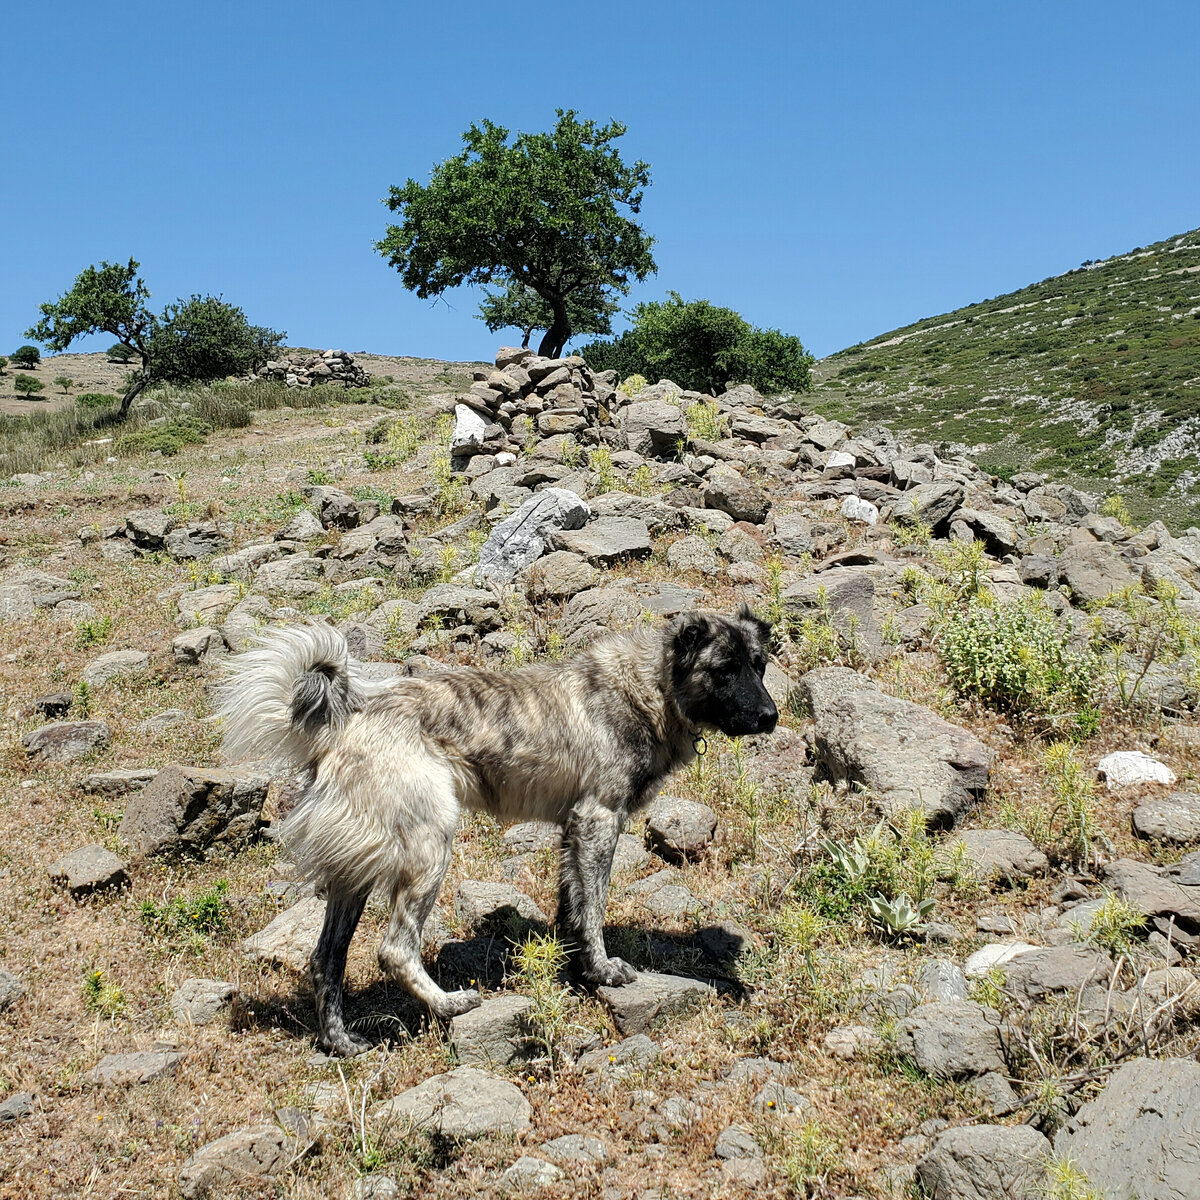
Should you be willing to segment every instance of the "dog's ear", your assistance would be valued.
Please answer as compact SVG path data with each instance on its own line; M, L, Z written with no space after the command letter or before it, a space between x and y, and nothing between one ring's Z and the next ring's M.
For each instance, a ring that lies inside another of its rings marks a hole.
M743 602L739 607L736 614L738 619L751 625L756 629L760 639L764 645L768 644L773 626L771 622L756 615L747 603Z
M686 669L695 661L696 656L709 637L709 628L707 619L699 613L684 613L676 618L672 627L672 644L676 662Z

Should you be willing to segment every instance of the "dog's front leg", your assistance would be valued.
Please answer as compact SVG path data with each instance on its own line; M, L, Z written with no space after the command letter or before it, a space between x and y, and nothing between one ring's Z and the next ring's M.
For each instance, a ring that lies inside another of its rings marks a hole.
M622 824L622 814L595 801L587 801L573 809L565 822L557 922L563 939L576 941L583 974L588 981L602 985L617 986L632 982L638 972L621 958L608 958L603 937L603 927L612 863Z

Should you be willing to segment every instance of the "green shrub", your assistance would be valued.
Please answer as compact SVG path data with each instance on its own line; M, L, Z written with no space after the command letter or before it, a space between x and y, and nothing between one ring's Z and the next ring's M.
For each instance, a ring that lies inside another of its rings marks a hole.
M0 356L0 375L4 374L9 362L8 358Z
M18 373L14 378L14 389L18 395L32 396L44 390L44 384L32 376Z
M728 370L731 381L748 383L764 394L790 393L809 391L812 386L810 372L814 359L805 349L799 338L773 329L752 329L745 335L729 357Z
M35 368L40 361L41 355L40 350L35 346L28 343L17 348L10 356L12 364L16 367L30 369Z
M126 1000L120 987L108 981L102 971L97 969L87 972L81 989L85 1007L88 1011L112 1018L122 1013L126 1007Z
M1068 649L1068 636L1050 609L1039 599L995 606L985 598L976 598L963 609L952 610L941 629L938 640L939 654L958 693L974 698L992 708L1019 718L1036 718L1057 726L1075 725L1091 703L1095 665L1089 657L1077 654Z
M149 342L155 380L181 383L210 381L255 371L275 355L285 335L267 328L250 325L242 309L217 297L194 295L187 300L168 306L153 331Z
M112 407L119 404L119 397L112 394L93 392L79 394L75 399L75 403L89 409L96 409Z
M162 425L145 427L131 432L117 439L113 446L117 454L147 454L158 450L165 456L175 456L185 444L203 444L211 427L194 417L182 417Z
M224 931L232 908L227 898L228 882L219 880L196 894L176 896L160 904L150 900L143 901L140 911L141 920L149 931L169 940L203 941L205 937Z
M591 369L597 372L613 370L619 380L640 374L649 369L633 329L628 330L618 336L607 340L599 339L586 343L579 348L579 353Z
M55 385L61 389L64 395L69 393L70 389L74 384L74 380L70 377L64 376L57 376L53 381Z
M107 360L111 363L122 365L126 365L130 363L134 357L134 353L132 349L122 343L118 342L112 345L106 352Z

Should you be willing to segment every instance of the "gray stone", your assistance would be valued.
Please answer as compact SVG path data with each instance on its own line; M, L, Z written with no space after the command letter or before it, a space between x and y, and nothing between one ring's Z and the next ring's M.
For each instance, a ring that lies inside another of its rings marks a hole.
M703 906L690 890L685 887L669 884L652 890L643 899L643 904L652 915L662 920L680 920L700 910Z
M696 535L689 535L673 543L667 550L667 563L673 569L679 571L695 571L707 575L714 575L720 572L720 563L713 549L705 539Z
M924 964L918 976L918 988L932 1001L941 1002L964 1001L968 999L968 990L966 977L957 964L946 960L936 959Z
M1012 1112L1017 1106L1019 1099L1017 1094L1004 1076L996 1072L990 1072L970 1082L968 1086L970 1091L993 1115L1002 1116Z
M1139 582L1132 569L1114 548L1106 543L1092 542L1072 544L1063 551L1060 561L1060 580L1070 588L1073 601L1080 605L1104 602L1112 593L1133 585Z
M880 1047L881 1039L871 1028L860 1024L850 1024L835 1027L826 1034L823 1040L823 1047L836 1057L848 1060Z
M156 768L141 768L116 769L111 771L91 774L81 779L78 785L81 791L90 794L96 794L117 797L140 789L153 780L159 772Z
M565 600L592 587L600 580L600 571L586 562L582 556L565 551L554 551L544 556L526 570L526 585L529 596L535 600Z
M649 846L670 862L680 862L699 859L712 842L716 832L717 814L703 803L666 796L658 796L647 809L647 837Z
M244 1187L246 1181L278 1175L287 1168L299 1147L293 1148L293 1139L277 1125L264 1125L236 1131L205 1145L187 1160L180 1169L177 1182L184 1200L195 1200L207 1196L219 1197L233 1194L234 1190Z
M361 516L358 505L351 495L340 489L326 486L315 485L301 489L312 504L323 529L354 529L361 523Z
M451 1020L450 1027L450 1041L459 1062L464 1065L494 1068L502 1067L524 1056L527 1048L528 1016L534 1003L525 996L503 995L486 999L476 1008Z
M556 1182L564 1178L564 1173L556 1166L543 1160L527 1155L521 1155L503 1174L502 1179L508 1188L519 1190L531 1187L543 1187Z
M158 734L168 729L174 728L189 721L188 714L182 709L173 708L164 710L138 723L135 728L140 733Z
M971 829L956 835L954 842L962 845L978 877L985 882L1000 881L1009 883L1044 873L1048 867L1047 857L1023 834L1003 829Z
M736 474L715 473L707 479L704 494L705 506L725 512L736 521L746 521L755 525L763 524L773 502L763 489L746 481Z
M630 628L640 616L644 606L636 595L625 587L608 586L581 592L571 599L559 624L559 630L568 646L579 648L602 631Z
M1161 918L1178 923L1187 933L1200 933L1200 872L1196 878L1196 883L1186 884L1180 881L1183 877L1134 859L1119 859L1106 865L1102 871L1102 882L1125 900L1133 909L1146 918Z
M772 1080L767 1082L752 1102L752 1106L757 1112L784 1117L796 1114L802 1114L812 1109L812 1105L807 1096L777 1080Z
M562 488L548 488L530 497L513 513L495 526L480 551L477 570L484 579L505 583L540 558L555 533L582 528L590 514L588 503L572 492Z
M510 827L502 836L507 847L514 853L529 853L540 849L557 848L561 842L561 830L559 826L540 822L525 822Z
M1060 565L1057 558L1049 555L1034 554L1025 556L1021 561L1019 567L1019 574L1022 584L1043 589L1048 589L1056 585L1060 575Z
M548 918L530 897L510 885L496 882L464 880L459 884L455 894L454 907L456 916L468 929L477 930L496 922L502 922L515 915L523 920L548 924Z
M650 860L650 855L640 840L629 834L623 834L619 836L612 866L612 875L616 875L641 870Z
M320 521L312 511L306 508L298 510L289 523L274 535L275 539L281 541L294 541L301 542L308 541L320 536L324 533L324 528Z
M645 522L635 518L623 517L600 517L578 530L557 532L551 541L555 548L578 554L594 566L608 566L628 558L647 557L652 551L648 527Z
M113 1086L148 1083L172 1074L184 1057L182 1053L161 1051L139 1051L106 1055L91 1072L92 1082L107 1086Z
M229 1008L238 992L234 984L225 981L199 978L188 978L176 989L170 999L171 1012L178 1022L199 1026L210 1024Z
M18 1092L10 1095L0 1104L0 1125L5 1124L22 1119L32 1114L34 1097L30 1092Z
M578 1070L585 1073L621 1072L646 1066L655 1061L660 1055L660 1047L642 1032L631 1036L612 1046L590 1051L582 1055L577 1063Z
M427 1135L436 1135L452 1141L464 1141L497 1134L517 1135L531 1126L531 1107L522 1093L514 1084L473 1067L463 1066L444 1074L434 1076L377 1107L373 1114L378 1122L402 1128L406 1125Z
M56 762L72 762L85 758L94 751L105 748L111 740L111 732L107 723L99 720L53 722L34 730L22 737L22 744L30 758Z
M100 845L89 845L74 850L57 861L49 868L48 873L51 880L66 887L74 897L81 897L97 891L122 888L128 885L130 881L124 865L116 854Z
M644 400L631 403L621 415L621 425L628 449L645 457L675 458L681 439L686 439L688 431L685 415L679 406L662 400Z
M472 625L481 631L489 631L500 625L499 602L496 593L478 588L464 586L457 584L442 584L429 589L420 600L418 607L419 620L423 624L430 622L449 626Z
M685 1011L716 996L716 989L707 982L687 977L644 972L640 972L632 983L617 987L600 987L597 993L612 1015L618 1031L625 1034L645 1033L656 1019Z
M599 1138L575 1133L562 1136L545 1143L538 1149L558 1163L578 1167L601 1166L608 1162L613 1156L608 1146Z
M896 1051L911 1058L919 1069L933 1076L950 1079L982 1075L990 1071L1004 1072L1005 1066L1001 1055L1000 1014L970 1001L933 1001L920 1005L901 1021L896 1034Z
M1107 953L1094 947L1068 945L1029 950L1012 959L1004 967L1007 989L1030 1001L1038 1001L1058 992L1077 992L1089 984L1106 984L1112 975L1113 963Z
M6 970L0 968L0 1012L6 1011L18 1002L25 992L25 985L17 976Z
M0 623L6 623L32 620L35 616L37 607L32 589L26 585L14 584L0 585Z
M183 561L194 560L216 556L229 549L230 541L214 523L193 523L175 529L166 536L165 549L172 559Z
M1106 1087L1095 1100L1086 1103L1055 1137L1054 1148L1058 1157L1071 1159L1107 1200L1190 1200L1200 1194L1200 1064L1188 1059L1173 1058L1161 1060L1138 1059L1122 1066L1110 1076Z
M1019 537L1016 525L1011 521L998 514L969 508L961 508L954 515L954 520L963 522L974 536L984 543L988 553L996 557L1002 557L1015 551L1017 547Z
M149 666L149 654L143 651L131 650L119 650L104 654L85 665L80 676L81 680L90 687L97 688L115 679L145 674Z
M1046 1137L1029 1126L977 1125L950 1129L937 1135L932 1148L917 1164L916 1172L923 1194L933 1200L1036 1200L1046 1194L1047 1166L1052 1149Z
M831 779L863 786L886 816L909 809L922 809L933 824L948 825L987 790L991 754L973 734L945 721L925 707L884 694L870 679L845 667L823 667L806 673L797 684L801 701L815 717L815 748L819 769Z
M128 514L125 520L125 535L129 542L139 549L150 551L164 549L166 536L175 525L175 519L163 512L150 510Z
M210 625L235 606L242 597L243 586L235 584L217 584L183 593L178 599L179 619L185 626ZM272 568L285 566L288 560L278 563L270 563L261 568L256 576L256 582L262 573Z
M930 526L936 533L948 523L950 518L961 506L965 493L963 484L955 482L928 482L914 487L892 503L891 512L893 518L905 522L918 522Z
M773 517L773 529L769 540L786 554L798 557L804 554L813 552L815 545L813 537L811 520L800 513L781 513L777 511Z
M790 617L797 620L827 617L848 649L853 642L859 653L871 660L879 657L882 652L881 634L874 613L875 586L869 574L861 568L839 567L794 581L783 590L783 603Z
M242 941L243 952L255 959L285 966L297 971L306 971L309 957L318 940L324 919L326 902L314 895L303 899L274 918L265 928Z
M378 1173L365 1176L356 1181L351 1194L353 1200L399 1200L401 1193L399 1186L392 1177Z
M1148 782L1170 786L1176 782L1176 776L1165 764L1139 751L1116 751L1105 756L1097 762L1097 770L1109 788L1141 785Z
M1193 793L1175 792L1164 798L1150 799L1134 809L1131 817L1133 832L1140 837L1177 844L1185 844L1200 839L1200 795Z
M137 854L176 856L202 854L216 844L239 849L258 837L270 775L252 771L233 771L173 765L164 768L127 806L118 832Z

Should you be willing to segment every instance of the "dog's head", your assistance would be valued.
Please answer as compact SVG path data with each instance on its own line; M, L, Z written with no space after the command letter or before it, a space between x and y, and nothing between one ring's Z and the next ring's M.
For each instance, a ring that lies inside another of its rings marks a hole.
M744 603L732 617L701 613L687 613L677 617L668 630L668 655L675 701L685 716L699 728L715 729L732 737L773 732L778 719L777 709L763 682L771 624L755 616Z

